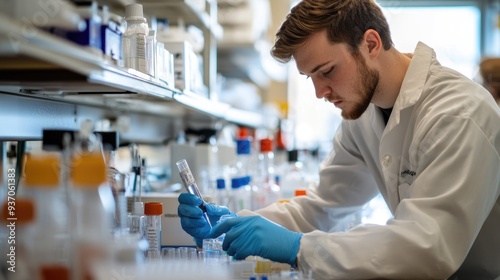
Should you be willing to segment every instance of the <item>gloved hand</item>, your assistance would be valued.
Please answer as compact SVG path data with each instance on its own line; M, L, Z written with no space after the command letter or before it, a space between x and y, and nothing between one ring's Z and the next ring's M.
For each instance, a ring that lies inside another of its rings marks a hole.
M181 225L184 231L193 236L198 247L202 247L203 239L209 238L211 229L204 217L202 209L199 206L204 202L198 197L189 193L181 193L178 198L179 203L178 210L178 214L181 220ZM205 204L206 210L212 226L215 226L220 217L227 214L237 216L236 214L229 211L227 207L220 206L213 204Z
M241 217L225 220L213 228L211 235L212 238L219 236L224 233L226 233L223 243L223 248L229 255L233 256L237 259L244 259L249 256L258 256L278 262L287 263L294 266L299 249L300 241L303 234L291 231L261 216L249 216L247 217Z

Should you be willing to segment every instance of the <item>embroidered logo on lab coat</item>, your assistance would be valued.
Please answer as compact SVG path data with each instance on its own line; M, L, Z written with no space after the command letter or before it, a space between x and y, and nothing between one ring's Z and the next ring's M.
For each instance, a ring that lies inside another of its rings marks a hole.
M414 177L416 174L416 172L408 169L406 170L405 170L400 173L401 177L409 176Z
M416 171L408 169L409 168L404 168L403 171L400 172L399 181L402 184L407 184L412 185L415 179L417 174Z

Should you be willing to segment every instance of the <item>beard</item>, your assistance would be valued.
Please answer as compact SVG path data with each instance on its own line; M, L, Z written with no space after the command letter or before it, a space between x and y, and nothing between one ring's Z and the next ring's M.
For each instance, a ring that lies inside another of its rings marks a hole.
M346 108L341 112L341 116L345 119L349 120L353 120L357 119L365 112L369 105L374 95L379 82L379 75L378 71L369 69L366 63L364 58L360 55L354 55L356 62L358 70L358 80L356 84L355 93L360 99L359 101L353 101L352 108Z

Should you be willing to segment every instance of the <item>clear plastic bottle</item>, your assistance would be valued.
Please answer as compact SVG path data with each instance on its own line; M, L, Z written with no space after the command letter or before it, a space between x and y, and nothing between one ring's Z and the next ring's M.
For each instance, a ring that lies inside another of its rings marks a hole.
M245 193L245 197L249 204L245 206L245 209L252 210L256 210L261 208L265 206L267 198L267 193L255 184L253 184L250 176L245 176L241 178L240 177L240 181Z
M289 199L294 197L294 193L296 189L306 189L307 185L305 177L305 173L303 169L303 164L298 159L298 150L289 150L288 153L288 159L287 163L282 166L281 188L282 194L282 198Z
M107 169L107 174L108 184L112 191L115 202L115 212L113 216L113 223L114 233L117 234L128 233L127 217L128 219L127 210L127 203L125 193L125 174L121 173L116 167L115 160L115 150L111 150L104 154L108 156Z
M157 73L157 69L156 62L158 61L157 57L156 48L156 42L157 42L156 38L156 34L155 30L149 30L149 32L147 38L146 48L147 52L148 68L148 74L155 78L155 80L158 76Z
M1 234L9 237L0 241L7 243L4 249L2 258L5 262L0 267L6 274L6 279L25 280L29 280L33 279L33 267L29 259L30 254L29 250L33 245L32 237L36 234L33 227L35 216L35 207L32 199L18 197L15 201L15 209L6 201L2 206L0 223L3 230L7 232Z
M37 279L55 279L52 277L59 277L56 279L70 279L69 246L69 237L66 232L68 219L67 215L68 211L67 206L62 195L60 168L61 157L56 154L43 154L41 155L30 155L26 158L25 169L25 176L24 185L26 189L26 196L30 196L35 203L36 217L33 225L35 234L29 238L33 241L33 246L30 247L30 255L31 263L34 268Z
M235 178L247 176L252 176L252 170L250 166L251 162L251 142L249 138L244 139L240 139L236 140L236 152L237 156L236 161L232 167L231 174L231 178Z
M143 15L143 8L141 4L130 4L126 6L126 15L125 19L128 27L122 37L123 39L123 49L124 67L131 68L147 74L149 72L147 48L147 37L149 34L149 30L147 22Z
M146 258L149 260L154 260L161 259L161 217L163 213L163 204L160 202L146 202L144 205L144 215L145 215L143 232L145 237L149 244L149 247L146 252Z
M247 190L243 181L245 177L231 178L231 194L232 192L231 200L228 207L231 212L237 212L243 209L247 209L251 210L251 198L250 194Z
M72 218L70 221L72 231L73 243L73 254L72 279L94 279L92 267L95 263L104 263L110 260L110 254L111 250L109 242L112 236L112 216L115 208L114 203L114 199L110 188L107 184L106 167L102 154L97 152L81 152L73 154L71 169L70 180L72 188L71 192L71 202Z
M226 183L224 178L218 178L216 181L216 190L217 188L216 195L216 204L224 206L228 206L230 199L231 201L230 194L231 196L230 191L226 187Z
M275 177L275 172L273 146L273 142L271 138L264 138L260 140L260 151L258 157L258 172L255 181L256 185L259 187L260 191L264 193L265 198L264 207L275 202L278 202L281 197L281 192L280 187L276 184Z

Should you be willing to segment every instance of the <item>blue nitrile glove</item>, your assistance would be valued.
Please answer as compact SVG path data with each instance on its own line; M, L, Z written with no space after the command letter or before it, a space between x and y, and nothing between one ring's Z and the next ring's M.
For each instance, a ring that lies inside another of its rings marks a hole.
M225 220L213 228L211 236L213 238L219 236L224 233L226 233L223 243L223 248L229 255L233 256L237 259L244 259L249 256L259 256L273 261L291 264L293 266L295 263L300 244L300 240L303 234L291 231L261 216L250 216L246 217L239 217Z
M181 225L184 231L193 236L198 247L202 247L203 239L209 238L211 229L204 217L202 209L199 206L204 202L198 197L189 193L181 193L178 198L179 203L178 210L178 214L181 220ZM214 227L221 216L227 214L237 216L236 214L229 211L227 207L215 205L216 204L205 204L206 209L210 222Z

